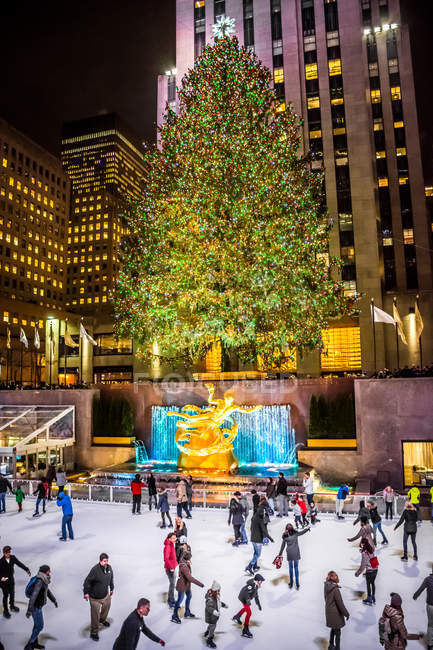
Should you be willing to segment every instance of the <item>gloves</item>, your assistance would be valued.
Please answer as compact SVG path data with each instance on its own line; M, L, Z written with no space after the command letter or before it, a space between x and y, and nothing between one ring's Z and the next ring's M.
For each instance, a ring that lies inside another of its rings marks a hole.
M58 603L56 600L54 603L55 608L58 608Z
M228 605L223 602L221 602L221 606L224 608L228 608Z
M164 647L165 645L165 640L164 642L161 638L159 641L159 644Z
M258 606L259 611L262 611L262 608L260 604Z
M217 610L213 610L213 614L215 617L219 617L220 616L220 612Z
M28 610L26 613L26 618L30 618L31 616L31 612Z
M28 570L25 572L30 576L31 576L31 572L32 571Z

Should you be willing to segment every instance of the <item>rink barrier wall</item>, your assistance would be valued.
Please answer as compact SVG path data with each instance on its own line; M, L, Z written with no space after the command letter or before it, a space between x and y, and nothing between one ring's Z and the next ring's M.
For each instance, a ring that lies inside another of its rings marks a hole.
M129 486L81 483L67 483L64 490L72 499L81 501L132 504L132 495ZM212 490L200 489L193 491L193 506L201 508L227 508L234 490ZM358 493L349 495L344 504L344 512L352 514L358 514L361 499L366 501L370 500L378 504L378 511L382 516L385 512L385 506L382 494L374 495ZM315 503L320 512L335 512L336 491L315 493ZM39 480L14 479L11 483L15 489L19 483L27 498L33 498L33 493L36 489ZM403 510L407 497L403 495L397 495L394 500L393 512L395 516L399 516ZM167 489L170 504L173 508L172 513L176 508L176 503L175 489ZM147 491L143 491L142 505L148 505ZM250 507L250 516L252 513L252 508L251 494L246 494ZM57 496L57 487L53 485L52 489L53 497ZM292 493L288 493L289 498Z

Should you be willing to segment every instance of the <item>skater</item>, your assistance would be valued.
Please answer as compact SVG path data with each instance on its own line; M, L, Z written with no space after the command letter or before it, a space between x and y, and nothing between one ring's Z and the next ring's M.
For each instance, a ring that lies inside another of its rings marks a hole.
M404 522L403 547L403 555L401 558L402 561L407 561L408 558L407 553L407 542L409 537L411 538L413 549L413 560L418 561L416 540L418 515L415 506L410 502L406 502L405 507L398 523L394 526L394 531Z
M370 512L370 516L373 527L373 540L376 547L377 541L377 531L378 529L382 536L382 544L388 544L388 541L383 531L381 522L381 518L379 514L377 509L377 505L372 501L368 501L367 506Z
M185 536L181 536L176 539L175 545L176 559L179 564L181 560L181 559L186 552L192 553L191 552L191 548L189 544L187 543L187 539Z
M193 505L192 496L193 498L193 480L191 475L188 475L184 480L185 482L187 495L189 512L190 511L191 512Z
M341 484L338 491L336 499L336 514L338 519L344 519L343 512L345 498L349 495L349 487L345 484Z
M11 616L10 611L15 612L19 612L19 608L15 604L15 593L14 566L16 565L26 572L29 575L31 575L29 568L19 561L15 555L11 555L11 547L7 545L3 547L3 555L0 559L0 584L3 594L3 617L9 619Z
M169 511L168 493L165 488L158 488L158 503L157 508L161 513L162 523L161 528L166 528L165 517L167 516L169 526L173 528L173 525Z
M176 489L177 509L177 513L178 517L182 517L182 508L185 512L186 516L188 519L192 518L188 506L188 502L185 483L180 477L176 477Z
M273 516L275 512L275 508L274 499L276 491L276 485L273 478L269 477L267 480L266 493L266 497L269 505L271 509L271 513Z
M360 522L362 517L366 517L369 521L370 517L370 509L365 505L365 501L364 500L360 500L359 510L358 513L357 517L353 523L353 525L355 525Z
M276 497L278 508L278 517L288 516L287 497L287 482L282 472L279 472L279 477L276 490Z
M259 569L257 562L261 554L263 542L266 538L273 542L274 540L270 537L263 515L263 510L259 509L253 516L251 522L251 540L254 550L253 557L245 569L250 575L254 575L254 571L260 570Z
M377 576L379 563L377 557L375 556L374 549L370 544L366 538L362 538L360 545L360 550L362 557L360 566L355 573L356 578L357 577L362 574L365 569L365 573L367 588L367 598L363 600L363 604L372 605L376 603L375 594L375 581Z
M47 493L47 497L48 501L51 501L52 484L56 477L56 471L55 467L53 463L51 463L48 468L46 478L48 486Z
M341 630L345 625L345 619L349 620L349 613L346 608L342 599L340 588L338 584L339 580L337 573L334 571L330 571L327 576L324 586L325 608L326 623L327 627L331 628L328 650L340 650Z
M56 608L59 606L49 587L51 580L51 571L49 565L41 565L39 571L35 577L31 579L26 588L26 595L29 599L28 608L26 614L27 618L33 617L33 629L29 640L24 649L24 650L41 649L46 647L38 642L38 636L44 627L43 612L43 608L46 604L49 598Z
M248 499L246 493L243 493L239 500L242 505L244 512L244 521L241 525L241 530L240 528L241 536L241 544L248 544L248 538L246 532L246 524L249 514L249 506Z
M262 610L261 604L258 595L258 590L265 580L260 574L256 574L253 578L248 580L245 586L241 590L238 597L244 607L231 619L242 625L242 621L240 617L245 613L246 614L242 632L242 636L249 638L252 638L253 636L249 629L249 623L251 616L251 601L254 599L260 611Z
M142 633L150 639L164 647L166 643L152 632L144 623L143 617L148 615L150 608L150 601L145 598L140 598L135 609L125 620L122 625L121 630L113 645L113 650L136 650L140 639L140 633Z
M294 520L296 528L297 530L300 526L301 528L303 527L302 522L302 514L301 509L299 504L297 502L295 497L291 501L291 505L294 516Z
M187 528L185 522L183 521L181 516L177 516L175 519L174 531L172 531L176 534L177 538L184 536L186 539L187 535Z
M64 471L62 466L58 466L56 474L56 483L58 490L58 495L63 492L67 481L66 480L66 475Z
M384 646L385 650L397 650L404 649L407 645L408 633L404 623L404 617L402 609L402 600L399 594L395 593L391 593L391 598L390 605L385 605L382 616L379 620L379 627L380 643ZM386 622L388 621L391 634L388 636L386 629L387 627Z
M304 528L301 532L295 531L295 530L292 524L287 524L284 532L282 536L282 542L279 553L279 557L282 557L284 549L285 547L289 566L289 588L293 589L293 573L295 576L295 580L296 590L299 590L300 586L299 581L299 562L301 558L298 542L298 537L310 531L310 527Z
M307 503L310 504L314 499L314 491L313 480L310 474L308 471L304 473L303 481L303 485L307 499Z
M167 536L164 542L163 559L164 557L164 568L169 581L168 598L167 603L168 601L169 608L173 608L175 604L175 597L174 593L175 583L176 569L178 565L178 561L176 555L176 550L175 545L177 540L174 532L170 532Z
M147 477L147 482L149 501L149 511L153 510L152 509L152 501L154 504L155 508L157 508L157 494L156 481L152 471L150 471Z
M108 563L109 557L106 553L101 553L99 557L99 561L90 571L83 583L83 591L84 599L90 603L91 622L90 631L90 638L95 641L99 641L99 626L109 627L110 624L107 619L111 604L111 599L114 589L113 573L112 568Z
M409 490L407 495L410 500L410 501L414 506L416 510L418 518L418 522L421 523L420 506L420 491L418 487L414 486Z
M309 511L311 524L314 525L320 522L320 519L318 519L318 510L316 506L314 501L311 501L309 505Z
M24 498L25 500L25 495L23 491L22 492L21 484L18 484L17 488L15 489L13 493L15 494L18 507L18 512L22 512L22 505Z
M433 570L430 575L425 578L421 585L413 595L413 599L416 600L426 588L427 591L426 606L427 619L428 621L427 634L427 642L428 650L433 650Z
M172 622L179 624L181 623L178 613L181 603L186 595L186 602L184 618L195 618L190 609L190 604L192 596L191 589L191 582L202 588L205 585L193 577L191 573L191 553L188 552L183 555L179 564L179 575L176 586L178 596L174 608L174 612L171 619Z
M46 499L48 488L48 484L45 477L40 479L40 480L36 488L32 495L37 495L35 510L33 517L39 516L39 506L42 501L42 505L43 513L46 513Z
M355 541L360 538L365 538L369 541L370 545L374 548L373 533L373 529L369 522L368 518L362 515L360 523L360 528L358 532L355 536L351 538L347 538L347 541L351 542Z
M13 493L13 489L11 484L7 478L0 474L0 513L5 512L6 512L5 502L6 493L8 489L12 493Z
M251 490L252 497L253 511L253 515L256 513L260 502L260 497L256 490L254 489Z
M391 486L387 486L383 492L383 496L385 504L386 511L385 516L386 519L390 518L392 521L393 517L393 506L395 497L395 493Z
M67 541L67 535L66 528L68 531L70 540L74 540L74 536L72 527L73 509L70 497L66 494L64 492L60 492L57 497L57 506L62 508L62 535L59 539L62 541Z
M239 499L241 495L240 492L236 491L231 498L229 508L229 512L228 525L233 524L235 540L232 545L236 547L239 546L242 540L241 533L241 527L244 522L244 516L243 507Z
M132 494L132 514L141 514L141 510L142 490L146 485L141 479L140 475L136 474L134 479L131 481L130 486Z
M214 641L215 630L220 616L220 607L227 608L226 604L220 600L220 593L221 587L219 583L214 580L211 587L207 592L205 598L205 621L208 625L207 629L204 634L207 639L206 645L211 648L215 648L217 647Z
M296 494L296 502L300 508L302 520L302 527L306 527L309 523L307 517L307 507L304 500L302 496L298 494Z

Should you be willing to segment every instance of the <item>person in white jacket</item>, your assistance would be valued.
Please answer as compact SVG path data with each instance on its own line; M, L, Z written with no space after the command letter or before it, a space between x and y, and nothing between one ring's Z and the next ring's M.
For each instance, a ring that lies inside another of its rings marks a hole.
M313 480L310 474L310 472L305 472L304 474L303 481L303 485L307 499L308 504L310 505L313 500L314 502L314 489Z

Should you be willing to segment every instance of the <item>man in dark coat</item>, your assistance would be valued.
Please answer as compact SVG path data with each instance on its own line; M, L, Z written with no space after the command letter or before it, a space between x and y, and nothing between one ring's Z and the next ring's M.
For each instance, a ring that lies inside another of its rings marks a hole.
M287 492L287 482L282 472L280 472L276 490L276 497L278 508L278 517L286 516L288 515Z
M244 522L244 509L242 504L240 503L239 498L241 496L240 492L236 491L233 495L230 502L229 511L228 525L233 524L235 539L233 546L238 546L241 542L241 527Z
M46 604L49 598L56 608L59 606L49 587L51 580L51 571L49 565L42 565L39 569L30 595L26 617L30 618L31 615L33 619L33 629L29 640L24 649L25 650L41 649L46 647L39 643L38 636L44 627L43 608Z
M266 538L273 542L273 540L270 536L264 518L264 508L259 507L258 511L253 516L251 522L251 541L253 545L254 552L253 557L249 564L247 565L246 570L250 575L254 575L254 571L259 569L257 562L261 554L264 539Z
M149 497L149 510L153 509L152 508L152 500L153 500L155 508L157 508L157 492L156 481L154 476L152 472L149 472L147 480L147 484Z
M111 597L114 591L113 572L111 567L108 563L108 555L101 552L99 562L91 570L85 580L83 586L84 599L90 601L91 617L91 626L90 637L95 641L99 641L99 623L105 627L109 627L110 623L106 620L111 606Z
M0 513L6 511L5 503L5 499L7 490L8 488L11 493L13 493L13 489L11 484L8 479L0 474Z
M165 642L152 632L144 623L143 617L148 615L150 608L150 601L145 598L141 598L138 602L137 607L124 621L119 635L115 641L112 650L134 650L137 648L141 632L153 641L158 643L162 646L165 646Z
M14 598L15 596L14 566L17 565L29 575L31 575L30 569L18 560L15 555L11 555L11 546L3 546L3 555L0 560L0 586L3 592L3 615L6 619L11 617L8 606L8 601L9 599L10 610L14 612L18 612L19 608L15 606Z

